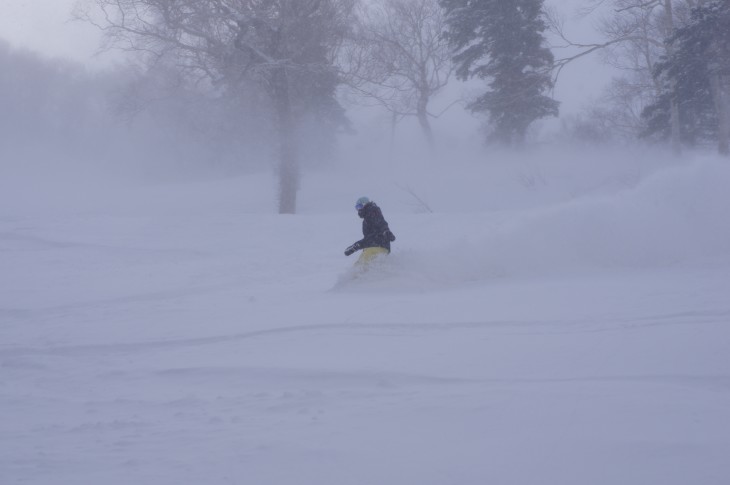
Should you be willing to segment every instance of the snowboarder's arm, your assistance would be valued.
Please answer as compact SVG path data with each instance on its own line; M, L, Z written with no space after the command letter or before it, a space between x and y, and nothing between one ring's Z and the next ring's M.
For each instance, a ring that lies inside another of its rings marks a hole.
M362 240L353 244L347 248L346 249L344 253L347 257L348 256L361 249L362 247Z

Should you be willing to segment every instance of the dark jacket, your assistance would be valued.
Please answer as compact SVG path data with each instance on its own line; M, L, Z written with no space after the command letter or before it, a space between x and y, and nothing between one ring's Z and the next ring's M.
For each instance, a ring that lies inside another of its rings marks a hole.
M390 253L390 242L395 241L395 237L390 230L387 222L384 218L381 210L374 202L370 202L357 212L363 220L362 228L364 237L353 245L358 249L363 249L371 247L381 247L387 249Z

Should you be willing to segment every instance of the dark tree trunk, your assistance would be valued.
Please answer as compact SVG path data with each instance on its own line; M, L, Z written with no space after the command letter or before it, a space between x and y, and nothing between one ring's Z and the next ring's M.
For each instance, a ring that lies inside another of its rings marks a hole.
M293 115L289 93L288 79L285 68L280 68L273 71L272 76L271 89L276 111L277 133L279 140L279 164L278 169L279 187L278 198L280 214L296 214L297 192L299 188L299 172Z
M391 127L389 149L388 155L389 159L389 163L394 163L395 145L396 135L396 131L398 120L398 114L394 111L391 118Z
M675 96L676 92L676 82L673 78L670 82L673 95L670 100L670 115L671 137L671 143L673 152L678 156L681 152L681 143L680 118L678 102ZM666 18L666 22L667 32L671 32L675 29L674 21L674 17L672 0L664 0L664 7ZM673 49L669 46L669 55L673 54Z
M730 155L730 95L728 86L730 83L730 76L724 76L716 74L711 76L711 86L718 119L718 150L720 154L726 156Z
M427 108L429 100L428 95L423 94L419 99L417 107L417 117L422 131L427 141L430 152L434 150L434 137L432 128L428 116Z

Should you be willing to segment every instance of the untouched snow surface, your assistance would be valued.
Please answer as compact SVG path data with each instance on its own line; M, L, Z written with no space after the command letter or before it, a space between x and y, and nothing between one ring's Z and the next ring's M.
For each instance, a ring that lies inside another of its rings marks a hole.
M710 158L668 162L660 157L605 162L589 159L529 162L515 158L502 163L452 166L447 170L399 167L381 171L342 170L305 176L298 216L275 216L270 175L247 176L232 180L120 187L60 177L41 187L35 178L5 177L0 203L0 484L144 485L217 484L294 485L688 485L727 485L730 478L730 163ZM392 255L368 273L354 278L343 249L359 238L360 222L350 207L361 194L377 200L397 237Z

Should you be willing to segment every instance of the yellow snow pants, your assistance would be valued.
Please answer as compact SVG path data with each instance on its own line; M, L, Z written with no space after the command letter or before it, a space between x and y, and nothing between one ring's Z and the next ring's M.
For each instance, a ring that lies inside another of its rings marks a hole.
M381 255L388 254L388 250L384 248L380 247L370 247L362 250L361 255L354 265L362 267L366 267Z

